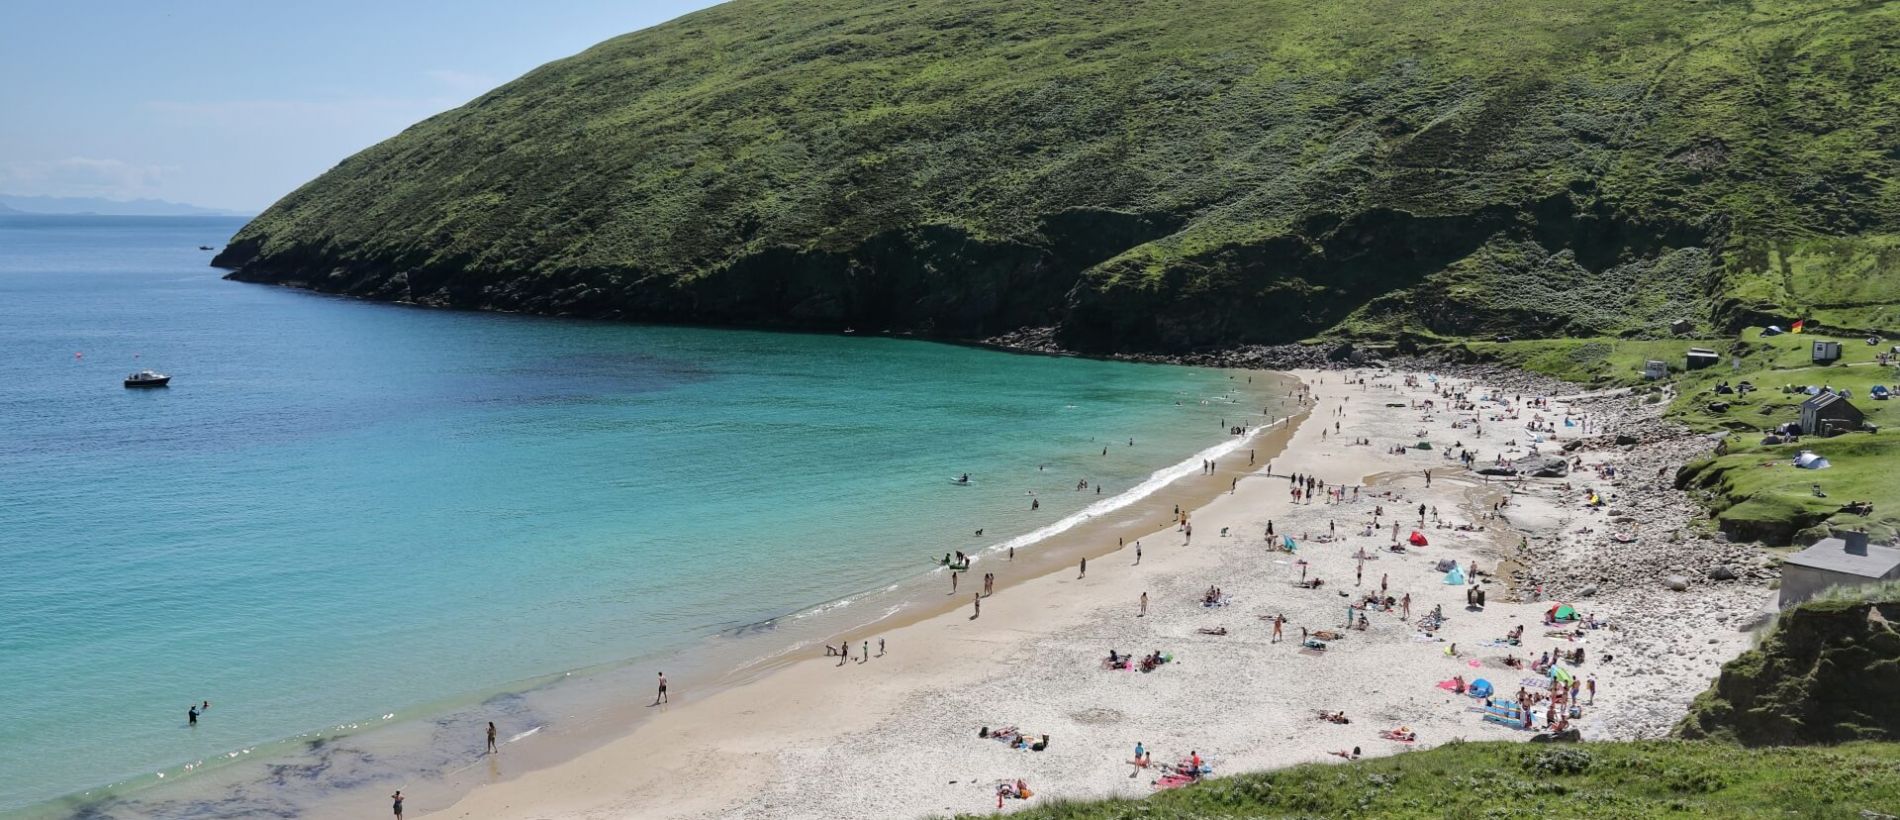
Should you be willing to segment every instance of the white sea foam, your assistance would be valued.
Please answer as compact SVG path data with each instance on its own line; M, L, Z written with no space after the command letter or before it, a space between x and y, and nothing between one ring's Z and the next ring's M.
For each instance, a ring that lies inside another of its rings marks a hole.
M986 548L985 552L1000 552L1015 548L1021 548L1049 538L1102 515L1124 508L1153 494L1174 481L1195 473L1201 469L1201 462L1217 460L1242 448L1261 431L1283 425L1291 417L1284 417L1269 424L1250 429L1247 433L1211 446L1176 464L1158 470L1127 491L1094 503L1080 511L1043 527Z

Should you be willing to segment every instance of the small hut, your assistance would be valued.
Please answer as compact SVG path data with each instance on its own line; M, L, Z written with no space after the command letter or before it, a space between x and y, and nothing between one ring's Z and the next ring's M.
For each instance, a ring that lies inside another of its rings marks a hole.
M1841 344L1837 341L1829 341L1817 340L1812 343L1811 356L1813 363L1820 364L1830 364L1839 360L1842 356Z
M1720 362L1720 355L1714 350L1703 348L1689 348L1686 354L1686 368L1690 370L1697 370L1714 366Z
M1785 559L1781 567L1780 605L1784 609L1808 599L1829 587L1856 587L1900 578L1900 550L1870 544L1867 532L1847 531L1820 540L1805 550Z
M1667 377L1667 367L1666 363L1656 360L1650 360L1645 362L1643 369L1643 375L1645 379L1652 380L1659 380Z
M1850 403L1845 397L1833 392L1823 392L1804 401L1800 409L1800 422L1803 435L1831 436L1859 429L1864 421L1864 413Z

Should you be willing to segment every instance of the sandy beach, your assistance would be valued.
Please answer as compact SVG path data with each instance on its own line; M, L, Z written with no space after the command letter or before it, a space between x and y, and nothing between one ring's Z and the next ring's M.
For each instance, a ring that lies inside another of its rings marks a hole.
M425 816L441 818L777 817L909 817L995 810L997 782L1024 779L1036 795L1006 810L1046 799L1149 794L1158 772L1127 765L1138 740L1160 765L1197 753L1219 774L1316 761L1344 762L1330 752L1357 747L1372 757L1464 739L1527 739L1531 733L1482 721L1471 700L1437 686L1454 676L1489 679L1507 696L1537 673L1505 666L1502 658L1582 647L1589 657L1572 671L1597 679L1597 696L1575 723L1587 739L1659 736L1724 662L1743 649L1767 596L1766 577L1745 547L1712 542L1685 530L1692 508L1655 466L1701 447L1682 436L1657 444L1654 420L1620 397L1552 397L1545 407L1526 407L1533 395L1452 380L1405 385L1407 373L1361 370L1295 373L1312 391L1312 403L1275 457L1228 482L1233 489L1191 509L1192 539L1165 519L1123 525L1129 545L1118 549L1108 531L1086 571L982 561L962 582L958 609L872 635L852 636L852 657L842 662L812 646L808 657L743 685L705 696L683 690L627 735L571 761L479 787L451 807ZM1528 455L1534 420L1543 430L1540 454L1581 441L1562 457L1581 467L1556 478L1489 479L1459 465L1459 449L1475 451L1474 468ZM1547 637L1543 616L1559 600L1610 624L1579 639ZM1411 621L1396 611L1368 610L1366 630L1347 630L1348 606L1384 585L1393 597L1411 595ZM1446 558L1480 570L1488 606L1467 608L1467 585L1448 584L1438 564ZM1047 751L1016 750L977 735L979 728L1007 726L1050 739ZM1148 673L1104 668L1110 649L1125 654L1167 653L1173 660ZM1289 492L1294 472L1346 489L1336 504L1321 489L1295 503ZM989 569L1007 577L974 618L970 598ZM1341 632L1324 651L1301 648L1301 629ZM1402 539L1418 529L1430 544L1393 553L1393 523ZM1298 544L1293 554L1268 547L1267 523ZM1380 739L1380 731L1404 725L1417 733L1415 744ZM1447 620L1428 636L1415 623L1437 607ZM1476 407L1454 411L1438 388L1464 393ZM1285 640L1273 642L1267 615L1285 614ZM1640 428L1652 440L1618 443L1613 433ZM1521 646L1490 645L1521 624ZM1320 721L1319 710L1344 710L1350 724ZM1319 590L1297 587L1302 572L1326 581ZM1208 587L1219 586L1226 603L1203 606ZM1707 570L1719 563L1736 577L1710 582ZM1684 575L1687 591L1668 589L1669 574ZM1604 504L1585 506L1592 489Z

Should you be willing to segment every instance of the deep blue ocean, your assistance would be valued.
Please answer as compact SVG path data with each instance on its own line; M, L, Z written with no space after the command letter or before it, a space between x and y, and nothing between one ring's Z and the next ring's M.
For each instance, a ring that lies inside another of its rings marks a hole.
M572 670L661 660L724 632L891 586L926 571L925 557L971 547L975 527L993 547L1114 496L1226 439L1221 423L1257 422L1263 405L1224 371L1026 356L909 340L601 323L408 308L223 281L199 245L223 246L239 218L0 217L0 687L12 704L0 726L0 814L81 793L190 779L213 763L321 731L430 717L440 705ZM168 389L126 390L122 377L145 367L174 376ZM188 705L213 702L196 729L185 726ZM1105 486L1106 495L1073 492L1080 477Z

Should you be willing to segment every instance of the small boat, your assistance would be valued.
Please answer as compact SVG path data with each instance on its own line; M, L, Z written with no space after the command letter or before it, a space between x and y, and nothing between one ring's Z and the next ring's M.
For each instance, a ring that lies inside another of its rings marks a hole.
M128 388L138 388L163 387L167 386L171 376L148 370L143 370L128 375L124 381L124 386Z
M214 250L213 246L205 245L201 245L197 248L202 251L207 251Z

